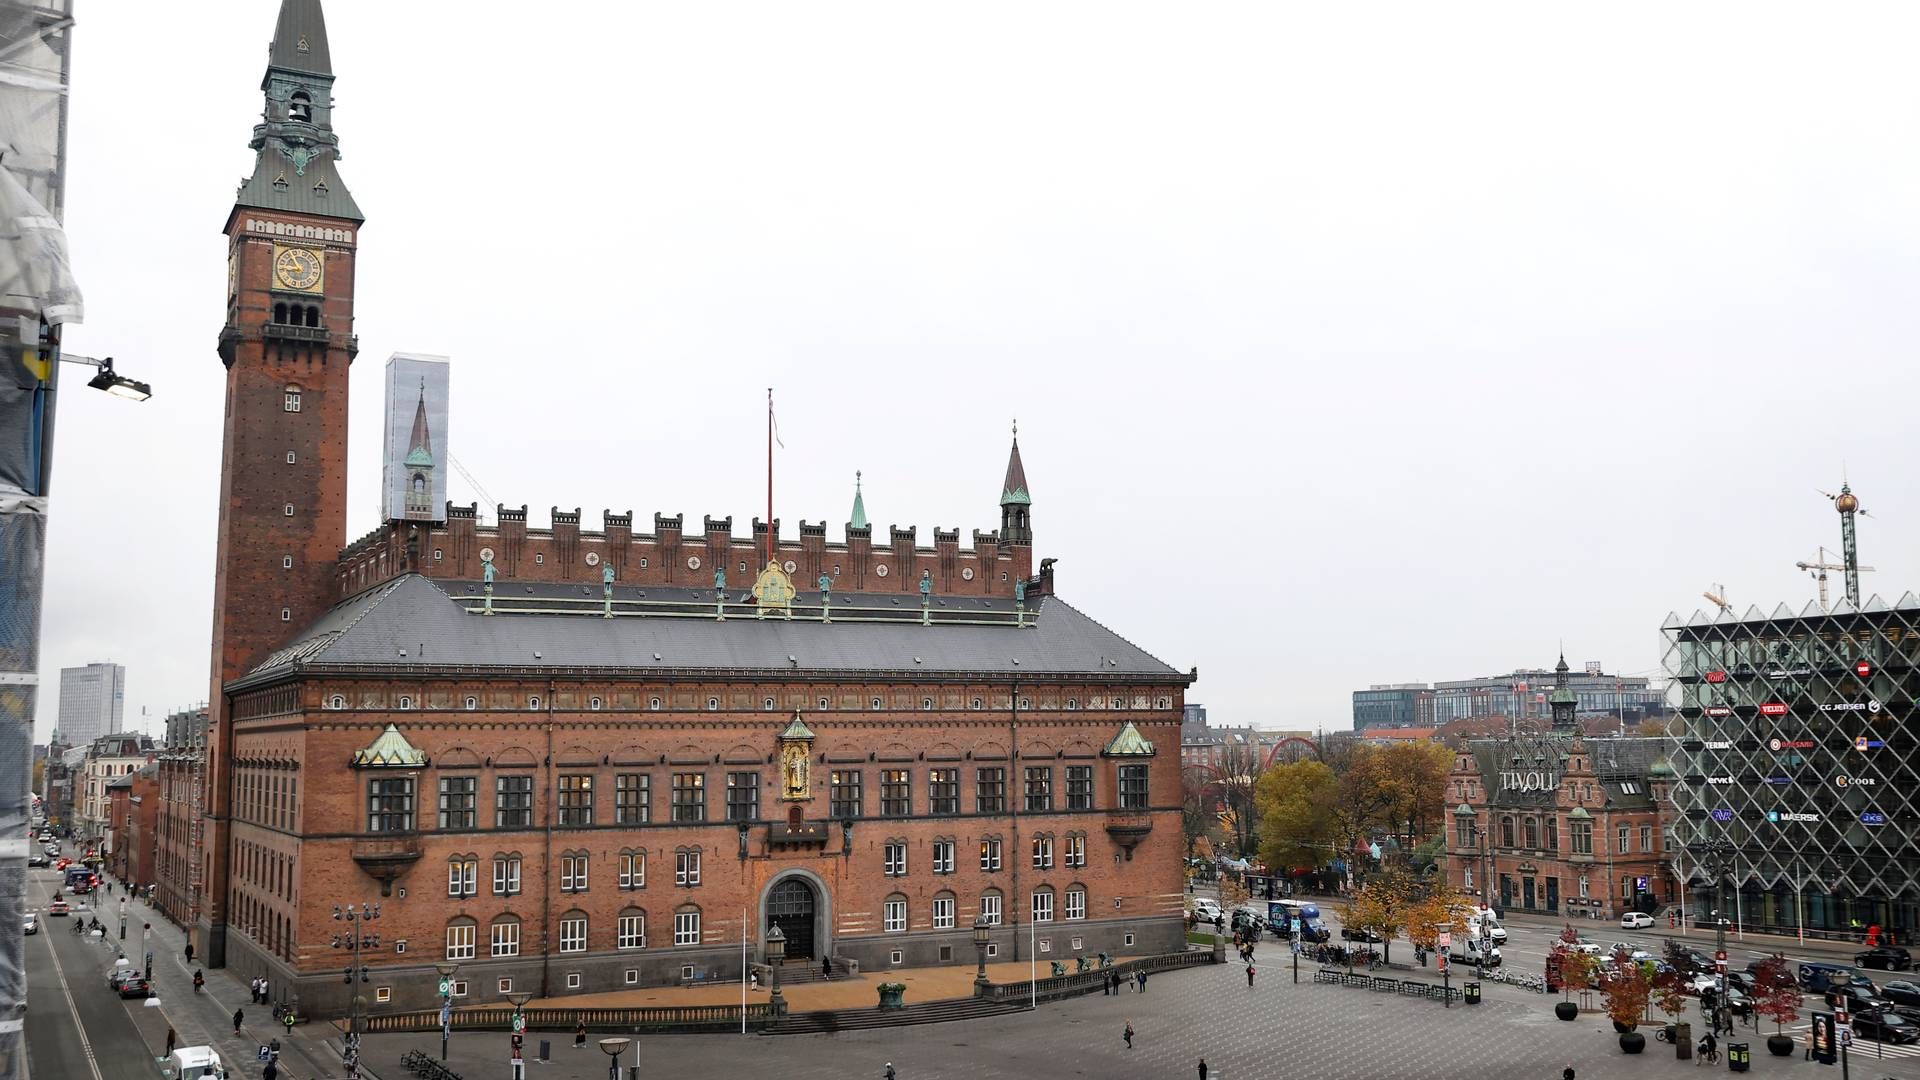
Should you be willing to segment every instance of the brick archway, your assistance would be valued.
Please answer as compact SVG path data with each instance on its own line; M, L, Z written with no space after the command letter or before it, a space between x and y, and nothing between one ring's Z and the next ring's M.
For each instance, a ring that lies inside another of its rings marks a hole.
M761 891L758 902L757 945L763 956L766 935L778 921L788 938L787 956L791 960L814 960L832 954L832 914L831 895L824 881L813 871L797 867L781 871L772 877ZM806 889L811 895L803 899L812 901L807 927L795 927L795 920L806 917L797 909L801 904L800 889Z

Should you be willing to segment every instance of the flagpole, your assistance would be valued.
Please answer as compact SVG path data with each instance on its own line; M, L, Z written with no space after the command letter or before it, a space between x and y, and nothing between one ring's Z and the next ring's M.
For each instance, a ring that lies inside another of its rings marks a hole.
M747 1034L747 997L749 973L748 966L748 908L743 904L741 948L742 962L741 991L741 1035Z
M767 561L770 566L774 560L773 478L774 413L773 408L773 389L768 387L767 493Z

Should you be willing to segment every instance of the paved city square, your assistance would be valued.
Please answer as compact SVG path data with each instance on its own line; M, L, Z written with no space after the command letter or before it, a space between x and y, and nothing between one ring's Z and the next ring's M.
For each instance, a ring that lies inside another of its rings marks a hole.
M1554 1080L1571 1064L1581 1080L1621 1080L1701 1074L1693 1062L1674 1061L1672 1048L1649 1037L1647 1052L1634 1058L1620 1053L1609 1023L1597 1013L1568 1024L1554 1019L1550 1005L1560 999L1489 983L1477 1008L1311 983L1312 967L1304 964L1296 987L1286 952L1268 944L1257 958L1256 986L1250 990L1237 962L1152 976L1146 995L1090 996L993 1019L812 1036L667 1036L638 1038L641 1077L763 1075L776 1061L782 1078L881 1077L889 1061L903 1080L927 1078L1138 1077L1194 1076L1199 1058L1207 1058L1210 1080L1307 1075L1336 1080L1461 1077L1477 1080ZM527 1062L531 1080L600 1080L608 1062L592 1045L577 1051L566 1033L540 1034L529 1037L529 1057L542 1037L553 1041L552 1062ZM456 1036L450 1065L470 1080L507 1074L508 1036L489 1033ZM368 1062L384 1080L406 1080L397 1060L410 1048L439 1052L437 1035L370 1037ZM1754 1076L1839 1077L1839 1069L1766 1054L1763 1035L1751 1039ZM1920 1078L1920 1057L1873 1059L1870 1053L1852 1059L1853 1078ZM1123 1024L1131 1017L1136 1033L1131 1051L1122 1042Z

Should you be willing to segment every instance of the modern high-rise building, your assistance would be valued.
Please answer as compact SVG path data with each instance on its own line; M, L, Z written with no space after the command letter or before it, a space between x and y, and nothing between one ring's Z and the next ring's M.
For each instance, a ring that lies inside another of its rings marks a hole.
M1426 683L1379 684L1352 693L1354 730L1376 727L1425 727L1488 716L1547 722L1555 713L1554 691L1571 692L1575 715L1584 716L1618 716L1623 727L1651 717L1665 716L1665 692L1646 677L1605 673L1600 663L1590 661L1579 671L1570 670L1563 655L1555 669L1515 669L1510 674Z
M92 663L85 666L62 668L58 709L59 742L68 746L84 746L102 736L120 733L123 729L125 667L114 663Z
M1680 845L1674 862L1696 889L1709 888L1719 868L1730 894L1722 912L1756 931L1859 931L1876 924L1905 938L1920 921L1920 720L1914 713L1920 694L1920 599L1908 592L1891 605L1874 596L1861 605L1842 598L1828 612L1813 602L1797 614L1787 608L1668 617L1663 627L1666 666L1685 731L1675 801L1680 812Z

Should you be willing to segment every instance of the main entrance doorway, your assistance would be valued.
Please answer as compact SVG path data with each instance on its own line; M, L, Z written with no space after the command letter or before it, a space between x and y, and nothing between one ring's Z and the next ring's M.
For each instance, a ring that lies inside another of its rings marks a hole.
M768 894L767 917L768 929L777 926L785 936L785 956L789 959L812 959L815 955L815 890L806 880L792 876L777 883Z

